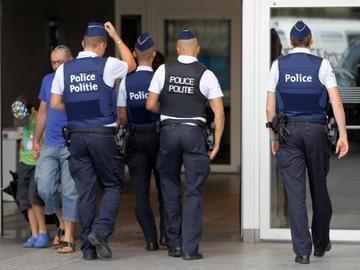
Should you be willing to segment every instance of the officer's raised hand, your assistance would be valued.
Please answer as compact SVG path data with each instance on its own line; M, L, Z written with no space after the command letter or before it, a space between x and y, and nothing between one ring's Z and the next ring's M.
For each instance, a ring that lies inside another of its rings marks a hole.
M123 42L114 26L111 22L106 22L104 25L105 29L109 35L113 40L117 48L120 55L120 59L128 63L128 73L134 71L136 67L136 63L131 52L124 42Z
M120 40L120 38L114 26L111 22L106 22L104 25L105 29L108 33L109 35L115 42Z

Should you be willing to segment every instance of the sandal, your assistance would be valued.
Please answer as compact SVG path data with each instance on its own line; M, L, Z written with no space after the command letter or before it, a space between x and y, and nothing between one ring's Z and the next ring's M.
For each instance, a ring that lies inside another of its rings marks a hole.
M57 227L55 239L53 240L52 245L54 249L58 249L63 241L61 240L64 236L65 234L65 230L60 228L61 227Z
M62 241L57 250L57 252L62 254L73 253L75 252L75 244L71 242L66 241Z

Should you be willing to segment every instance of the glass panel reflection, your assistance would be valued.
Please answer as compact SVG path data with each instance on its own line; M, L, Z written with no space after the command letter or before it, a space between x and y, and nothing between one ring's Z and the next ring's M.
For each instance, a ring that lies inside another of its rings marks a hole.
M360 124L360 8L276 8L271 11L271 61L283 54L287 54L290 50L289 35L292 25L299 19L303 19L312 31L314 43L311 49L314 54L328 59L334 68L336 75L341 97L343 101L347 120L350 151L345 159L339 160L333 155L331 159L330 172L328 176L328 187L333 206L333 216L331 224L331 229L360 229L360 210L359 206L360 200L358 194L360 190L360 183L359 179L360 169ZM285 228L289 227L287 216L287 200L281 177L273 158L271 158L271 218L270 223L272 228ZM307 197L308 212L310 222L312 213L309 193Z

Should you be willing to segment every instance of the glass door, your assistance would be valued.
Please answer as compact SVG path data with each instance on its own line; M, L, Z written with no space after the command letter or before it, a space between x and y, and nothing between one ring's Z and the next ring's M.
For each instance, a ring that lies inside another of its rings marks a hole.
M348 1L340 6L329 6L329 3L322 5L320 0L313 7L311 3L305 3L301 6L291 8L288 0L286 5L281 5L286 1L279 1L268 6L269 24L267 25L270 37L269 48L270 52L269 67L271 61L282 54L286 55L290 50L289 33L292 26L298 19L302 19L311 28L314 41L311 49L313 54L323 57L329 60L334 68L341 97L344 104L350 150L346 158L339 160L332 154L330 165L330 172L328 176L328 187L333 207L333 215L331 223L331 240L356 241L360 240L360 186L360 74L360 6L351 6L353 1ZM263 199L261 203L265 207L261 207L261 239L290 239L290 235L287 210L287 199L280 174L271 155L269 153L269 165L268 183L261 188L261 198L266 198L267 202ZM312 213L310 193L307 198L309 222L311 222Z

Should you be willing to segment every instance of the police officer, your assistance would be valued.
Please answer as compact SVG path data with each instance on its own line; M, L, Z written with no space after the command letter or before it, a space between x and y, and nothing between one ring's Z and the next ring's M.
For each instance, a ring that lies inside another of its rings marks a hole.
M166 218L166 233L168 248L168 256L181 257L186 260L202 259L202 255L199 252L199 243L202 231L202 188L209 174L210 168L210 160L214 159L219 150L220 142L224 127L224 113L222 99L223 95L218 81L214 74L204 66L198 62L197 57L200 49L196 38L190 29L184 29L178 34L177 46L178 58L161 65L155 73L149 88L149 93L146 106L150 111L161 113L160 147L157 164L160 176L160 180L165 204ZM207 100L215 115L215 141L213 150L208 153L204 128L206 122L205 107ZM184 165L185 173L183 203L181 203L181 186L180 175L182 163Z
M70 171L75 181L79 194L79 217L81 225L81 249L83 253L83 258L89 260L96 259L98 255L108 259L113 255L107 244L108 237L112 234L124 185L123 168L120 164L120 157L115 145L114 136L116 130L117 112L114 85L116 79L124 78L127 72L134 70L136 65L131 53L127 47L122 41L111 23L89 23L82 43L84 51L80 52L77 58L60 66L56 72L52 87L51 106L56 109L65 110L68 118L68 125L71 131L70 162ZM123 61L111 57L103 58L107 43L107 32L112 37ZM96 215L96 192L97 180L103 189L104 193L102 198L98 215Z
M135 44L135 49L133 53L138 62L138 66L135 72L128 75L120 84L118 99L120 125L128 123L131 135L130 141L131 145L128 154L128 162L129 172L134 186L136 197L136 202L135 211L137 219L142 229L146 242L146 250L153 251L160 249L157 242L157 231L154 216L151 207L149 194L150 188L151 172L154 172L158 195L160 214L160 243L166 246L165 231L165 220L163 208L163 198L162 198L158 172L155 167L157 154L159 149L159 133L158 124L160 120L159 114L153 113L146 110L145 105L148 94L148 90L153 74L152 63L156 54L152 37L148 33L143 33L138 38Z
M314 247L314 256L322 257L331 247L329 235L332 207L327 188L326 179L329 169L330 146L328 141L326 123L328 101L329 97L339 128L339 139L335 150L340 159L348 153L348 145L343 106L339 94L333 69L328 60L312 55L310 49L312 42L312 36L309 27L302 21L298 21L292 28L290 34L291 44L294 48L288 55L281 57L272 64L268 85L267 102L267 120L271 121L277 110L279 115L284 119L282 126L287 125L281 133L286 136L278 136L269 128L272 153L276 156L278 166L282 174L288 197L288 208L293 247L296 256L295 262L308 265L313 243ZM308 227L308 221L306 205L306 168L308 173L310 192L312 198L313 214L311 236Z

